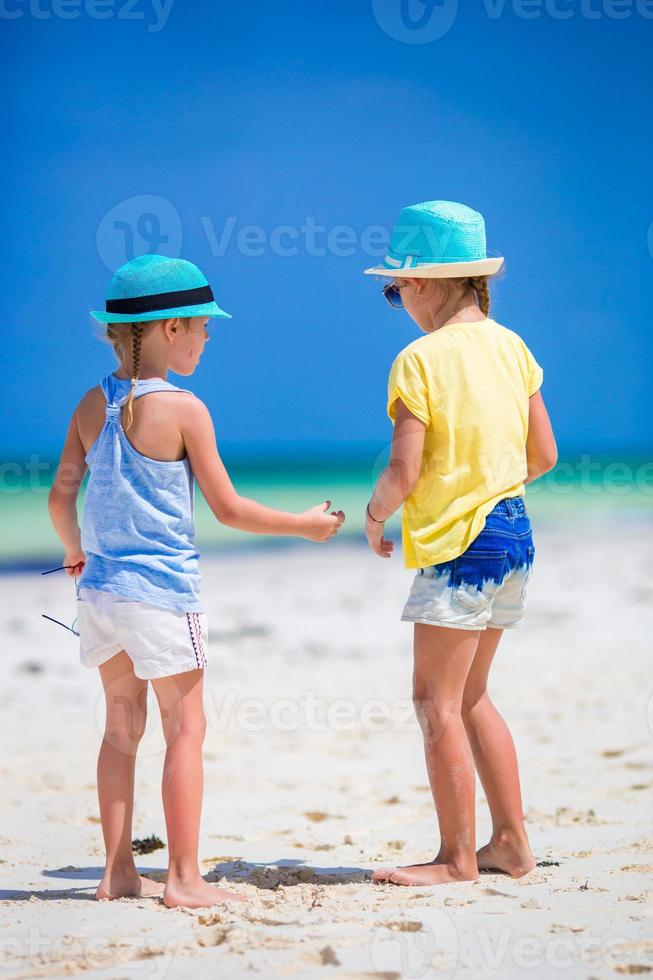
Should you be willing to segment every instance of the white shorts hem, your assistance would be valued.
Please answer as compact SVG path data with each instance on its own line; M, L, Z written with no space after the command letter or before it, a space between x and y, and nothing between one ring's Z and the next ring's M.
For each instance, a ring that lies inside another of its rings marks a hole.
M157 670L149 671L146 674L138 671L142 671L145 665L141 664L137 666L132 658L130 657L134 674L138 679L145 680L156 680L164 677L173 676L193 670L198 669L204 669L206 664L198 664L196 660L189 660L185 661L180 664L170 664ZM114 652L95 663L90 663L80 658L80 661L83 666L90 669L98 669L107 663L121 652L123 652L122 647ZM124 651L128 655L128 651Z
M512 629L516 628L524 622L524 618L514 623L498 624L487 624L488 628L499 629Z
M134 673L139 679L148 680L155 680L188 672L192 670L203 670L206 665L197 663L197 661L192 661L188 660L181 664L171 664L157 671L150 671L146 674L138 674L134 668Z
M451 628L480 631L485 629L486 625L477 625L435 620L423 617L411 617L403 615L399 618L405 622L417 623L426 625L441 626Z
M84 654L80 654L80 663L85 667L90 669L94 668L98 668L108 662L121 652L123 651L123 647L119 646L111 652L108 652L100 654L95 653L91 656Z

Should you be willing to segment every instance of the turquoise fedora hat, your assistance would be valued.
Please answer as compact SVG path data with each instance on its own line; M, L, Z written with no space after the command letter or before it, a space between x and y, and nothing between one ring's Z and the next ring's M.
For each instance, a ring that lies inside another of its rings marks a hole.
M445 278L490 275L498 271L504 261L503 257L487 257L485 223L480 213L462 204L448 201L429 201L404 207L401 211L392 235L389 249L382 265L364 270L365 274L425 278Z
M92 317L103 323L120 322L138 322L177 317L196 317L231 318L216 303L210 286L199 268L189 261L156 254L145 254L134 258L117 269L109 285L109 293L104 311L92 311Z

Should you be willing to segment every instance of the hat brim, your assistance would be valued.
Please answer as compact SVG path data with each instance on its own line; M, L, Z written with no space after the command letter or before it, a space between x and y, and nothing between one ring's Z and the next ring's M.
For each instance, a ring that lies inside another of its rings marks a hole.
M389 268L381 266L365 269L364 274L406 278L450 278L470 276L491 275L500 269L504 261L503 256L465 262L439 263L431 263L409 268Z
M126 314L108 313L104 311L91 311L91 315L98 321L103 323L122 322L143 322L180 317L199 317L222 318L231 318L231 314L224 311L213 301L205 304L154 311L138 314Z

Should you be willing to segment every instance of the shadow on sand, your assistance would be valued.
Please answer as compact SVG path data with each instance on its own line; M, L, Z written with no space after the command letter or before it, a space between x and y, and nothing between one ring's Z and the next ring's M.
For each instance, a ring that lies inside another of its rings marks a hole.
M203 876L206 881L213 883L224 880L234 883L248 884L261 889L268 890L304 884L323 885L362 883L371 881L372 870L355 867L324 867L308 866L296 859L281 859L277 861L262 863L239 861L219 863ZM26 890L0 889L0 901L28 901L33 898L41 900L94 900L95 891L105 870L101 867L82 867L69 866L57 869L42 869L44 877L95 882L75 887L60 889L38 889ZM138 868L139 873L155 881L166 882L167 868Z
M0 901L28 901L33 897L43 901L72 899L77 900L95 900L94 896L97 886L102 878L104 871L104 867L83 867L68 866L56 869L42 869L41 873L44 877L71 880L90 881L94 883L81 886L62 889L34 889L30 890L8 889L0 889ZM154 880L161 880L160 875L167 875L167 869L137 868L139 873Z
M274 890L281 886L285 887L306 884L321 884L326 885L370 882L373 870L356 867L325 867L307 866L302 861L294 859L283 859L265 863L256 863L244 861L217 863L205 878L209 881L214 882L224 879L233 883L246 883L262 889Z

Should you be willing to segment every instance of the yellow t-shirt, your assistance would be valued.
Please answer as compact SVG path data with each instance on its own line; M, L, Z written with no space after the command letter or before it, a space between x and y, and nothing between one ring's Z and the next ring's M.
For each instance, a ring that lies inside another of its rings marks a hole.
M413 414L426 424L424 448L419 479L412 494L404 502L402 528L404 561L407 568L424 567L459 556L473 541L484 527L486 516L500 499L524 495L527 470L525 446L528 429L529 397L541 386L544 372L518 334L489 318L478 322L453 322L415 341L402 350L393 363L388 384L388 414L394 424L397 397L401 399Z

